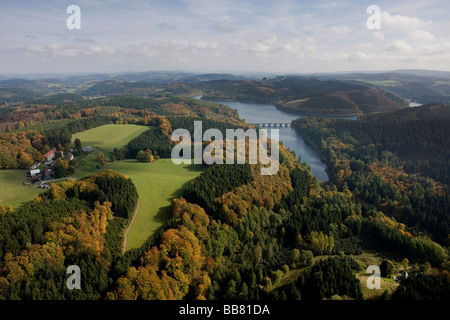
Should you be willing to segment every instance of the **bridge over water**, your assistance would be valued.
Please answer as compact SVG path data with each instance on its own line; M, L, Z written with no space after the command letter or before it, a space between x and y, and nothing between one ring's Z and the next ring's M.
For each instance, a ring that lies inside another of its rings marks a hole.
M256 122L252 123L248 123L254 125L261 127L290 127L291 125L291 123L289 122Z

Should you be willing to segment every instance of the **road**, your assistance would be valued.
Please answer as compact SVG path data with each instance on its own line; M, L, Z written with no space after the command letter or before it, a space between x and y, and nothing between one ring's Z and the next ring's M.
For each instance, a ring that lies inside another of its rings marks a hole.
M140 204L140 200L138 198L138 201L130 223L125 231L123 244L122 247L122 256L125 252L127 247L127 239L128 233L134 221L136 216L139 209Z

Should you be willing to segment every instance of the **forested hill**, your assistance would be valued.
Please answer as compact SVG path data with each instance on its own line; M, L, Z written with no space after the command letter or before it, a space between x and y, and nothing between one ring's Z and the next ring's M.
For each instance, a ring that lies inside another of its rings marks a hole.
M360 159L364 161L374 161L377 157L380 161L387 150L399 158L392 161L400 164L407 173L419 173L430 177L436 180L450 185L450 105L426 105L415 108L410 108L391 113L372 115L363 117L355 121L333 120L297 120L293 122L293 126L300 133L313 141L319 146L327 146L327 137L333 136L343 143L338 147L335 140L327 147L338 148L340 153L348 153L350 159Z
M50 189L43 193L32 202L26 203L17 211L0 215L0 295L0 299L51 300L80 299L102 299L102 291L106 291L110 283L108 272L114 257L119 256L123 238L123 230L128 223L137 203L137 192L132 180L112 170L107 170L77 182L73 180L56 184L52 183ZM69 290L64 288L66 265L78 265L83 275L83 290Z
M321 79L328 80L332 80L353 81L360 84L363 82L366 84L388 90L402 96L402 97L425 104L428 103L450 103L450 80L449 72L425 70L396 70L398 71L383 73L362 73L340 74L331 74L321 75Z
M376 121L361 118L355 121L332 119L303 118L294 121L292 125L296 130L315 145L325 158L329 166L329 173L332 181L339 185L348 187L355 195L376 206L388 216L393 216L398 221L410 226L417 232L429 233L435 241L448 245L448 236L450 232L450 218L448 214L450 206L448 187L450 183L450 118L445 119L450 107L443 105L412 108L409 112L401 111L375 117ZM395 119L391 121L381 121L383 117ZM420 120L410 120L412 119L424 117Z
M278 77L274 79L259 81L212 81L199 84L204 92L203 99L218 101L237 101L253 103L272 103L282 110L294 113L305 114L363 114L398 110L408 106L407 101L389 91L338 81L329 81L300 77Z
M222 105L196 99L170 95L161 95L155 99L133 96L120 96L92 99L85 99L81 96L76 94L57 94L36 99L29 103L24 103L0 108L0 132L9 131L16 129L31 129L53 131L60 128L60 124L68 129L74 125L72 119L82 123L84 119L99 117L118 118L135 123L145 118L150 119L159 116L184 116L208 119L238 124L243 124L236 111ZM106 119L104 124L109 123L112 119ZM49 121L60 121L58 124L54 122L49 125ZM70 120L72 124L63 123ZM1 101L1 88L0 90L0 105ZM83 130L89 129L85 127Z
M175 81L143 80L138 77L133 80L129 77L109 78L97 78L91 81L67 79L63 81L55 79L41 80L29 80L13 79L0 81L0 106L22 103L53 104L81 101L85 97L93 98L129 95L144 97L158 97L168 93L184 95L191 95L203 93L203 100L224 101L237 101L253 103L272 103L284 111L301 114L310 114L333 115L337 114L356 115L399 110L408 106L408 102L396 94L389 91L389 87L378 87L370 83L350 79L332 80L304 77L287 77L281 76L269 79L265 78L260 81L247 79L230 75L209 74L200 76L182 77Z
M384 113L367 115L361 118L361 120L373 121L380 122L399 121L416 120L450 120L450 104L428 104L419 107L403 109L392 113Z
M280 143L279 172L270 176L260 175L261 164L205 166L199 176L184 185L181 199L171 193L161 194L151 178L139 183L149 183L145 192L139 191L137 178L129 178L117 172L106 170L82 179L51 183L46 191L18 208L0 206L0 299L58 300L63 299L158 299L260 300L285 299L321 300L336 297L365 300L363 289L365 281L357 277L368 268L365 252L381 253L371 264L383 265L385 252L391 260L407 259L419 269L432 268L442 279L428 273L425 280L413 283L414 290L428 295L428 287L449 288L447 277L450 266L446 249L450 225L448 217L450 201L442 184L412 175L395 175L396 156L386 148L401 146L403 141L436 150L442 138L448 136L446 127L430 125L426 132L414 125L394 126L387 122L322 120L302 117L300 126L306 137L321 146L329 164L331 181L323 185L313 177L309 169ZM230 108L210 102L170 95L149 98L126 96L79 100L79 95L65 95L35 103L12 105L0 109L0 165L5 169L28 168L52 148L70 150L73 145L75 161L90 160L78 150L82 145L71 134L105 125L135 124L153 127L130 141L122 148L114 148L114 162L126 169L142 164L142 170L157 171L160 164L171 164L169 159L158 159L150 163L138 163L136 152L150 150L163 158L171 156L170 133L177 128L193 129L193 121L202 120L204 129L248 128L247 124ZM172 200L164 226L149 237L141 247L121 252L126 229L140 199L148 197L147 192ZM81 270L81 290L68 290L66 267L77 264ZM57 158L54 172L69 174L77 163ZM416 138L433 136L433 132L441 132L432 143ZM399 291L399 299L410 290ZM166 176L160 175L156 178L166 182ZM430 294L439 299L439 290ZM448 138L443 148L449 151Z
M23 103L30 102L37 98L40 98L43 94L36 92L30 90L18 88L0 88L0 106L17 103Z

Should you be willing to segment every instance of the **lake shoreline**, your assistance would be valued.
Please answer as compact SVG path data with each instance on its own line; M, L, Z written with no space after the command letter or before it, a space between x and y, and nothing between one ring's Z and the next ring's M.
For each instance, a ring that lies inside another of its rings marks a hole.
M364 113L326 113L328 114L322 113L318 113L304 112L300 113L296 112L293 112L289 109L284 108L277 103L264 101L265 102L258 102L253 100L249 101L245 101L233 99L224 99L219 101L210 99L203 99L201 96L203 95L196 95L194 96L188 96L190 97L206 101L219 103L228 102L233 102L249 104L262 104L273 105L277 109L281 111L295 115L306 117L356 117L364 115ZM200 97L201 98L195 98Z
M328 181L322 181L320 182L325 183L329 182L330 179L329 174L330 174L328 168L329 170L329 164L326 157L323 155L319 146L311 140L305 136L300 133L296 128L294 128L295 132L305 140L305 142L313 148L319 156L321 160L325 163L327 167L326 167L325 171L328 177Z
M295 151L296 157L300 156L302 162L306 162L311 169L311 173L321 182L328 182L329 178L327 170L327 165L322 159L320 154L300 135L291 127L285 127L281 128L278 128L280 133L279 140L283 142L288 149ZM269 121L289 122L290 123L294 120L305 116L288 113L275 107L273 104L259 104L231 101L210 101L217 103L222 104L238 112L241 118L249 123L255 123ZM198 99L202 96L198 95L193 97Z

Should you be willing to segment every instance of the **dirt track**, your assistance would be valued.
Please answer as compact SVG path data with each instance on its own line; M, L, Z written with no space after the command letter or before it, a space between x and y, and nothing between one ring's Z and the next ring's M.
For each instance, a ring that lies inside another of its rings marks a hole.
M122 256L125 252L127 247L127 239L128 233L134 221L136 216L139 209L140 203L140 201L139 198L134 212L133 215L132 219L129 225L126 229L125 231L123 244L122 247Z

